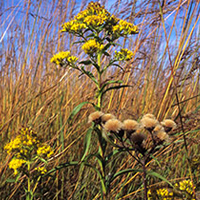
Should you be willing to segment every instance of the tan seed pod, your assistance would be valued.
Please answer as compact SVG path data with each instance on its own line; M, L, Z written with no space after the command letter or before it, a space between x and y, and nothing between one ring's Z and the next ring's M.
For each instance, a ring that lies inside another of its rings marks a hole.
M151 131L160 123L155 119L147 117L143 117L145 118L142 118L140 122L143 127L149 131Z
M170 131L175 129L177 126L175 122L173 120L169 119L165 119L165 120L161 122L161 124L164 128L166 132L170 132Z
M101 120L104 125L108 120L112 119L116 119L117 118L113 115L108 113L109 114L106 114L102 115Z
M96 112L91 113L88 118L88 123L95 122L93 123L99 124L101 121L101 117L102 117L104 113L100 111L96 111Z
M104 128L107 132L116 133L122 133L119 131L123 130L123 123L117 119L111 119L109 120L105 123Z
M126 132L127 139L128 138L130 138L131 134L135 132L136 132L136 131L139 127L139 123L137 121L129 119L123 121L124 129Z
M156 134L157 138L162 141L168 141L169 140L169 136L166 132L161 130L162 131L158 131Z
M143 118L147 117L152 119L156 119L154 115L149 113L148 113L144 115Z

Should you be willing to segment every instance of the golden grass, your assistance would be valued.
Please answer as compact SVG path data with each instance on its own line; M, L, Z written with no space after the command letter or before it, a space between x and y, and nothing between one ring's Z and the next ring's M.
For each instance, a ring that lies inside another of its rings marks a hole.
M30 1L21 3L20 9L9 3L3 3L1 13L1 29L6 32L0 36L2 41L0 55L0 139L1 143L0 160L0 196L4 199L19 199L24 198L22 185L25 181L22 177L18 183L6 183L7 178L12 178L12 172L7 168L10 157L6 156L3 146L12 138L22 126L30 126L48 142L55 150L55 156L50 162L50 169L67 161L79 160L83 150L83 139L88 127L87 120L88 115L95 110L89 105L85 105L77 115L69 122L68 117L75 106L84 101L94 102L95 88L88 79L72 69L61 69L50 63L50 59L55 52L70 49L78 58L83 58L84 54L79 46L72 45L76 38L59 32L62 23L71 19L80 9L75 1L59 1L53 2L42 1L36 2ZM122 120L129 118L137 120L145 113L153 113L160 120L171 117L176 121L179 127L172 143L162 152L156 156L160 163L155 169L162 173L170 182L182 177L189 177L187 162L182 161L185 154L183 146L182 133L179 116L180 112L176 99L176 93L181 103L181 115L184 120L184 129L187 135L188 153L191 158L198 156L200 128L198 118L200 114L200 97L199 38L198 34L199 28L198 1L167 1L159 7L158 1L133 1L137 4L117 2L112 7L119 10L116 14L138 24L140 31L136 37L120 41L134 52L134 58L121 69L111 68L104 79L120 79L132 87L108 92L103 103L103 111L112 113ZM38 199L99 199L98 179L91 169L72 167L63 169L62 174L58 172L54 179L44 178L43 182L39 184L38 188L44 196ZM129 198L134 199L142 195L141 190L141 182L138 176L130 173L115 180L111 186L110 199L118 198L123 199ZM108 167L115 172L121 169L137 167L135 162L127 154L114 158L113 165ZM195 183L199 183L199 172L195 170L193 176ZM88 1L84 0L80 3L82 9L87 5ZM13 23L9 27L9 20L14 19ZM95 135L91 142L95 144ZM91 153L97 150L90 148ZM149 166L153 169L154 167L150 162ZM14 18L14 8L17 13ZM152 184L159 180L152 180ZM46 11L45 16L42 10Z

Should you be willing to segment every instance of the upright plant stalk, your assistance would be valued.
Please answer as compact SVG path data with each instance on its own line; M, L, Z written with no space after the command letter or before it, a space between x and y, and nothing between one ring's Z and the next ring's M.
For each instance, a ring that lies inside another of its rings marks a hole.
M27 162L28 178L28 188L27 193L28 191L26 198L28 200L32 199L30 197L31 186L30 173L30 161Z

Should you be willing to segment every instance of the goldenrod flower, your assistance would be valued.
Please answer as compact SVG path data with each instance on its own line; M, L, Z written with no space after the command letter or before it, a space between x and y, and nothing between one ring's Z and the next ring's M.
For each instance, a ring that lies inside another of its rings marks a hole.
M36 170L41 174L45 174L47 171L48 170L44 167L39 167L34 169Z
M93 55L93 54L98 52L102 50L104 46L104 45L101 44L94 39L91 39L87 41L82 47L82 48L85 52L87 54Z
M39 146L37 150L37 155L41 157L46 157L47 155L48 159L53 153L53 152L50 146L45 144L44 144L40 146Z
M133 24L123 20L120 20L118 24L114 26L113 27L113 32L115 35L124 36L132 34L134 34L138 33L138 27L134 25Z
M18 171L18 170L26 161L22 159L14 158L10 161L9 166L9 168L14 170L14 175L17 175Z
M62 51L56 54L51 58L51 62L56 64L62 66L66 64L71 65L69 64L74 64L78 59L77 57L73 56L72 57L69 51L63 52L65 51Z
M133 55L133 52L127 49L122 49L119 51L115 51L115 55L113 56L117 59L115 60L123 61L127 61L131 59L132 59Z
M147 194L148 200L162 199L163 200L172 200L173 198L173 194L174 196L173 192L171 192L166 188L162 188L158 189L152 189L148 190Z
M182 180L184 181L180 181L180 182L175 184L175 187L180 190L183 191L184 191L191 195L193 194L193 189L197 188L194 186L193 185L191 181L189 180Z
M74 34L80 33L85 29L87 28L86 24L85 24L81 22L75 21L77 20L72 20L72 21L64 23L62 26L63 29L60 31L63 32L76 33Z

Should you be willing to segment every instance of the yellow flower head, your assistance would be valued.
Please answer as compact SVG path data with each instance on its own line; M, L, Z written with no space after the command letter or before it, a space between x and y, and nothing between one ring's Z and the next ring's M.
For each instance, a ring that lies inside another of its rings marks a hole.
M93 54L102 50L104 46L104 45L101 44L94 39L92 39L88 40L85 44L83 44L82 48L85 52L87 54L93 55Z
M9 168L14 170L14 174L15 176L18 172L18 170L26 161L22 159L13 158L10 162L9 164Z
M77 20L72 20L72 21L64 23L62 26L63 29L60 31L63 32L76 33L74 34L80 33L85 29L87 28L86 24L85 24L81 22L75 21Z
M127 49L121 49L121 50L117 52L118 51L115 51L115 55L114 55L116 59L117 60L122 61L126 61L131 60L133 56L133 52Z
M41 157L48 157L49 158L53 153L53 151L49 145L43 144L39 146L37 150L37 155Z
M44 167L39 167L34 169L36 170L41 174L45 174L47 171L48 170Z
M72 57L69 51L64 52L63 50L62 52L60 52L56 54L51 58L51 62L56 64L62 66L66 64L71 65L69 64L74 64L78 59L77 57L73 56Z

